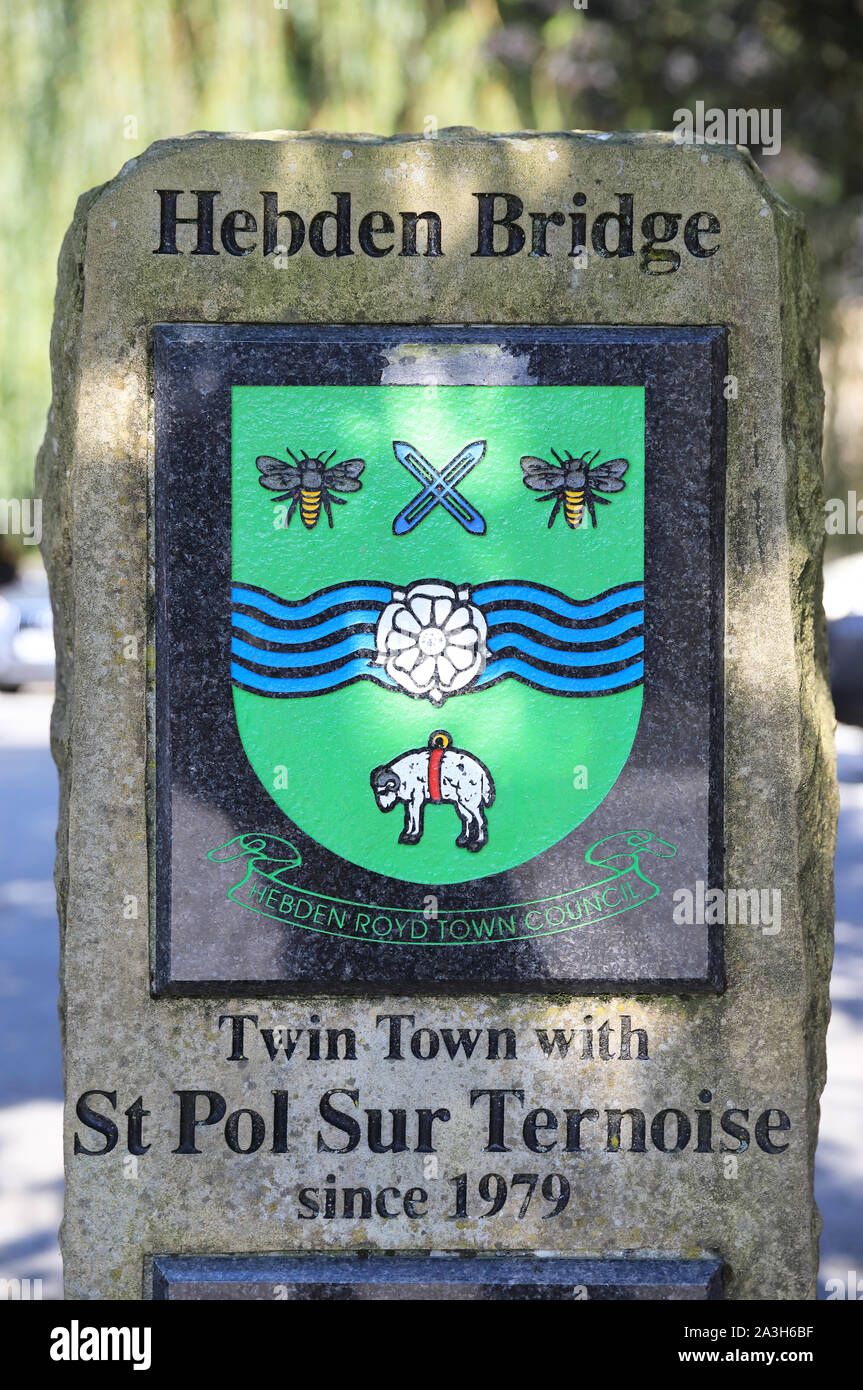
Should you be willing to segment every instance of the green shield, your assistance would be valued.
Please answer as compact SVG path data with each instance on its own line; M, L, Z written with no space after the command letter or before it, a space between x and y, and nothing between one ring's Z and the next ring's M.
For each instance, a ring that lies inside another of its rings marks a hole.
M632 386L234 386L232 394L232 536L234 704L240 739L255 773L281 811L311 838L353 864L395 879L439 886L500 873L539 855L585 821L608 795L629 755L641 714L643 670L644 389ZM410 753L424 783L419 835L409 832L403 761L388 779L386 770ZM481 818L483 833L466 830L468 813ZM453 756L429 759L430 740Z

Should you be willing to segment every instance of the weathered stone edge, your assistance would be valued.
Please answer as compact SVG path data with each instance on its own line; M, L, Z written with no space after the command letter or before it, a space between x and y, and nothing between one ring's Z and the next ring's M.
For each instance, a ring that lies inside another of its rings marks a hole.
M794 217L801 217L771 185L746 147L727 144L696 145L677 141L671 132L649 131L608 132L572 130L485 132L473 127L452 126L439 129L433 138L436 144L494 144L503 146L515 142L527 144L542 140L562 140L577 145L665 150L669 147L710 156L736 165L753 184L769 206L780 209ZM86 217L93 205L140 172L142 166L157 163L193 145L237 141L247 145L296 143L329 145L361 144L386 147L432 143L422 132L386 136L365 132L342 133L322 130L243 132L199 130L153 142L141 154L129 159L111 179L82 195L79 200L70 233L81 216Z
M84 301L84 259L89 212L108 184L95 187L79 197L71 224L61 245L50 347L52 401L48 412L45 435L36 460L35 485L43 504L44 525L41 551L49 578L56 656L56 687L51 719L51 749L59 777L59 805L54 878L59 923L61 958L59 989L59 1009L61 1036L65 1058L65 993L62 955L65 937L68 878L68 835L74 669L74 599L72 485L77 417L78 362Z
M807 1062L810 1179L813 1183L821 1095L826 1079L826 1031L830 1013L829 991L835 913L833 867L838 809L834 739L835 718L830 690L826 624L822 601L822 563L825 540L822 457L823 391L819 368L819 302L816 264L801 214L789 209L775 221L779 243L783 377L783 441L787 464L787 515L793 522L789 539L795 648L799 683L799 719L797 733L801 779L797 788L798 882L807 994L803 1031ZM812 1214L813 1269L817 1270L821 1219L813 1199ZM810 1297L816 1297L815 1278Z

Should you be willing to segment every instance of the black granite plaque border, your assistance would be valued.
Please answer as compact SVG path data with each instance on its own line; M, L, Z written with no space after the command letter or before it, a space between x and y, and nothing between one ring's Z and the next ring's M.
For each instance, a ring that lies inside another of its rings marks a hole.
M584 1258L524 1254L468 1255L409 1254L355 1255L313 1253L296 1255L154 1256L152 1299L160 1301L216 1300L273 1302L277 1295L283 1301L425 1300L546 1301L585 1299L589 1301L713 1301L722 1299L722 1267L719 1259L662 1257Z
M230 552L230 417L232 385L375 384L382 378L389 350L400 343L495 344L529 354L531 378L542 384L638 384L646 387L646 629L650 665L645 710L630 762L656 763L661 747L667 760L688 737L683 718L675 729L662 710L684 689L709 708L707 747L696 749L710 793L704 864L708 884L721 887L723 868L722 795L725 411L726 331L723 327L444 327L157 325L153 331L156 441L155 516L155 894L154 993L175 995L278 995L326 992L343 994L521 992L538 990L672 992L716 991L722 987L721 928L707 927L697 969L580 970L574 931L532 940L431 948L350 941L272 925L286 937L278 969L257 977L235 944L202 979L175 969L172 943L177 895L193 893L190 865L177 862L172 833L172 801L179 792L211 806L242 831L279 826L299 848L316 884L351 883L343 896L371 903L404 900L412 886L360 870L315 844L279 812L244 757L235 725L228 672ZM481 880L489 904L526 900L517 870ZM562 890L582 859L569 848L571 836L541 856ZM447 887L447 905L463 910L475 901L475 887L455 884ZM698 645L687 625L698 603L711 614ZM209 606L220 618L205 640L196 634L201 609ZM696 424L708 446L682 469ZM674 587L690 600L690 615L664 599ZM627 769L603 806L617 794Z

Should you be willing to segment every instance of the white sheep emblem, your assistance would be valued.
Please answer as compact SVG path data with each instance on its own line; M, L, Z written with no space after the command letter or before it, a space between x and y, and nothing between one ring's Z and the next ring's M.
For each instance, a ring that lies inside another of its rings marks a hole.
M453 746L450 734L444 730L437 730L429 737L428 748L409 750L388 764L376 767L369 778L379 810L389 813L399 801L405 806L404 827L398 838L400 844L416 844L422 839L424 810L427 804L453 804L462 823L462 829L454 843L474 853L487 844L488 832L485 810L493 804L495 795L494 782L487 768L474 756Z

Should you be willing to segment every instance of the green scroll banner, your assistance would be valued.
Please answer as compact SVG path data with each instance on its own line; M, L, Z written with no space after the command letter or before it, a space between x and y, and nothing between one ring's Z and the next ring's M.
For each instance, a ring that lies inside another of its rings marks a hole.
M657 896L661 889L642 871L642 856L674 857L677 848L649 832L640 830L611 834L592 845L584 854L587 866L607 871L599 880L556 896L492 908L439 910L431 894L419 908L364 904L312 891L289 882L295 870L301 866L301 855L291 843L273 834L245 833L208 852L208 859L219 864L247 858L246 875L227 892L228 900L290 926L360 941L421 946L474 945L533 938L595 924L644 904Z

